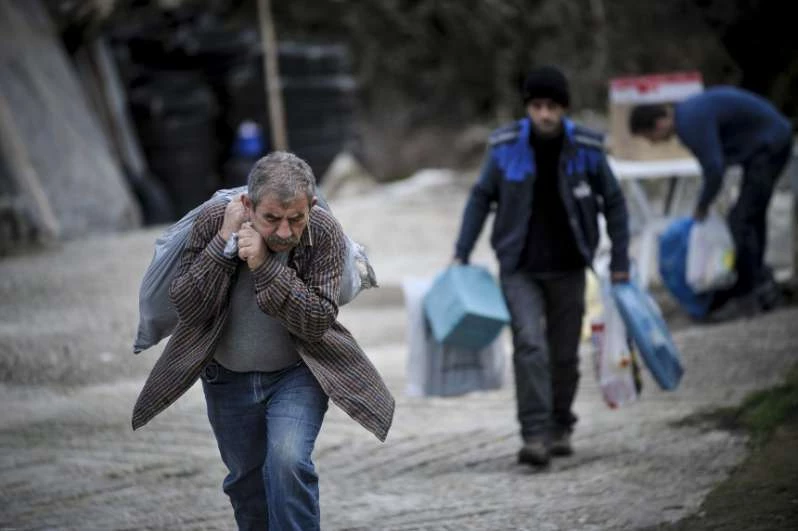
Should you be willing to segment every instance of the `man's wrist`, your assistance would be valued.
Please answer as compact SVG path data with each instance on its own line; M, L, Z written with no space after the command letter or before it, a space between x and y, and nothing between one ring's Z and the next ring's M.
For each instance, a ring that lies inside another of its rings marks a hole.
M238 234L234 232L225 240L225 247L224 245L223 255L227 258L232 259L238 257Z
M221 233L217 233L210 241L204 252L208 254L215 262L223 265L226 267L236 264L237 260L235 258L230 258L226 256L224 250L226 245L226 241L222 239Z

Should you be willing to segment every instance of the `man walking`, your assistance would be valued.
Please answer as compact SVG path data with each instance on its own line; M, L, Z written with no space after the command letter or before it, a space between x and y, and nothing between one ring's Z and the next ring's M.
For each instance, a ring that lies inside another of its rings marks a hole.
M540 466L549 464L550 455L559 456L572 454L571 434L577 419L572 410L579 379L578 353L585 303L585 268L591 265L599 237L598 215L604 213L612 245L611 268L613 281L628 281L628 226L625 202L619 186L606 162L601 135L571 122L565 115L570 99L566 77L555 67L540 67L528 73L521 94L527 116L492 133L482 171L467 200L455 251L455 262L466 263L490 211L496 206L491 242L500 265L501 286L510 310L514 347L513 355L518 417L523 444L518 456L519 462Z
M201 376L210 421L223 460L229 471L222 487L230 499L239 529L312 530L320 528L318 477L311 456L328 404L328 397L381 440L385 440L393 417L394 401L381 378L349 332L337 322L337 301L344 266L345 237L339 224L327 211L315 206L315 181L310 167L301 159L286 152L274 152L256 162L249 175L247 193L227 204L217 203L204 209L196 219L169 292L180 321L143 388L133 411L133 429L139 428L172 403Z
M777 301L778 293L769 270L763 265L767 238L767 211L777 180L788 162L792 148L792 128L790 123L768 100L749 92L729 86L717 86L674 104L650 104L633 107L629 120L630 132L654 143L666 141L675 134L700 162L703 176L703 185L694 213L696 220L703 220L722 187L725 170L731 165L741 164L744 174L738 200L727 217L736 248L737 282L733 287L715 294L712 307L717 309L730 302L723 313L746 314L769 309Z

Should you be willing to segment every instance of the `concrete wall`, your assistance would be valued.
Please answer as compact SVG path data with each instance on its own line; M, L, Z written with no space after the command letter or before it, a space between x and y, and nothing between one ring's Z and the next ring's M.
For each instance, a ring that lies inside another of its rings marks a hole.
M0 101L8 117L5 130L12 132L17 141L13 143L13 157L24 161L26 177L16 174L5 176L18 184L1 188L33 202L20 184L35 179L44 193L42 198L57 220L59 238L74 238L90 232L119 230L140 226L140 214L137 202L129 188L96 116L89 105L73 66L42 3L38 0L6 0L0 3ZM6 152L3 159L13 158Z

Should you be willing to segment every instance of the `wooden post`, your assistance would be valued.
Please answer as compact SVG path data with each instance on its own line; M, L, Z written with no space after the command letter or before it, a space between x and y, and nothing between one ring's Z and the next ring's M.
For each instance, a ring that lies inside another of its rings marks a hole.
M271 146L273 150L288 150L288 145L284 114L284 110L279 73L277 44L270 4L270 0L258 0L258 8L262 51L266 84L266 95L270 117Z

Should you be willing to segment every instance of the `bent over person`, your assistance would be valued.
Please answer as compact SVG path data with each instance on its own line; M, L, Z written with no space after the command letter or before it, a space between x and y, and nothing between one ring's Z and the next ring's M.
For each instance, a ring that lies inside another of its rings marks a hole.
M730 86L716 86L672 104L650 104L633 107L629 120L630 132L654 143L665 142L675 135L699 161L702 170L703 184L693 215L699 221L704 219L722 188L725 169L732 165L741 164L744 174L738 199L728 215L728 223L735 243L737 282L731 288L714 293L712 308L716 316L734 317L771 309L778 302L780 295L770 272L764 262L767 239L767 212L777 181L790 159L793 143L792 124L771 102L756 94Z
M466 263L488 215L495 206L491 243L500 265L501 286L510 311L514 348L513 357L516 391L517 412L523 444L518 456L520 462L538 466L548 465L550 455L563 456L572 454L571 434L577 419L572 408L579 380L578 353L585 303L585 268L591 265L599 239L598 215L604 213L612 246L610 269L614 281L627 281L629 268L627 212L622 192L605 159L601 136L564 118L569 104L568 82L561 72L551 66L530 71L524 83L522 97L528 116L492 133L482 170L466 204L455 252L455 262Z
M248 175L248 192L228 203L208 206L197 216L169 292L180 321L145 384L133 411L133 429L139 428L165 409L201 377L210 422L223 460L229 471L222 488L229 497L239 529L312 530L320 528L318 477L311 456L328 404L328 397L378 438L384 441L392 421L395 402L381 378L349 332L336 320L345 253L345 234L330 213L316 206L314 175L306 162L290 153L275 152L259 160ZM237 237L238 255L224 252L234 233Z

